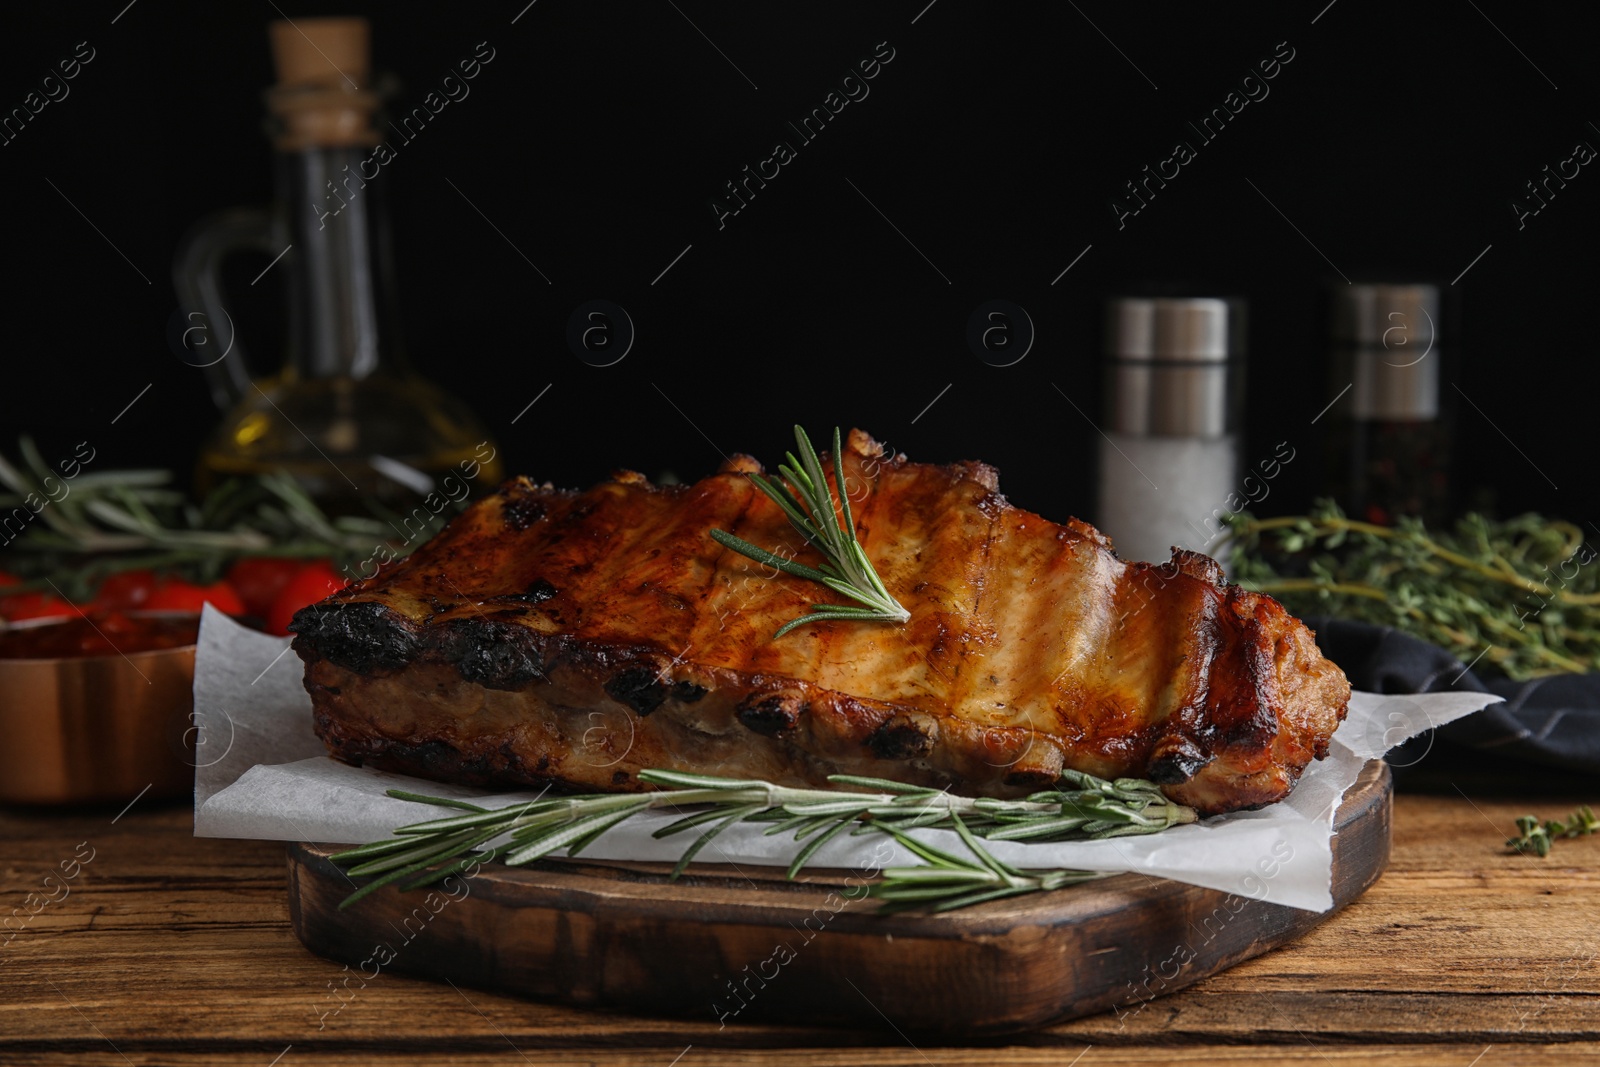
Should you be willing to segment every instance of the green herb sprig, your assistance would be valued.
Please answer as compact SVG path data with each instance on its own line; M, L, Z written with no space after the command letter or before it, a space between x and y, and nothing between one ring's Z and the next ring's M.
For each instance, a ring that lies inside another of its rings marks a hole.
M675 880L720 832L741 821L772 823L767 835L791 833L799 847L786 873L792 880L824 844L843 833L887 832L928 864L887 870L870 891L889 911L918 906L946 910L1001 897L1050 890L1101 876L1090 871L1019 869L996 860L977 840L1064 841L1147 834L1197 820L1193 809L1170 802L1153 782L1133 779L1104 780L1081 772L1065 771L1057 787L1019 800L959 797L940 790L880 779L835 774L829 781L857 791L781 787L770 783L649 769L638 778L660 788L656 793L590 794L536 800L497 809L400 790L388 791L395 798L462 810L467 814L398 827L392 839L347 849L330 857L354 876L375 876L341 903L343 909L385 885L400 882L402 890L431 885L476 865L502 859L508 866L524 865L562 850L571 858L612 828L641 812L666 808L684 812L682 817L653 833L657 839L705 826L683 853L670 876ZM960 836L972 859L959 858L908 836L914 828L951 828Z
M23 437L16 463L0 454L0 512L9 513L31 495L47 500L46 484L65 485L66 493L41 507L23 533L12 542L5 568L25 580L10 591L50 590L52 583L74 601L87 601L107 575L136 568L166 569L205 583L214 582L234 559L254 555L312 559L332 556L338 563L361 559L385 542L404 555L394 528L377 517L328 517L289 475L280 472L225 482L198 504L171 487L172 473L154 469L87 470L68 480L52 470L31 440Z
M1530 514L1498 522L1470 513L1451 530L1430 530L1414 519L1401 519L1393 528L1349 519L1330 501L1319 501L1309 515L1258 519L1245 512L1229 518L1232 560L1220 546L1215 552L1241 587L1274 595L1296 614L1325 612L1400 629L1449 650L1463 662L1474 662L1518 681L1554 673L1600 671L1600 566L1577 525Z
M964 859L930 846L897 829L886 830L902 845L927 862L922 865L884 869L883 881L872 886L868 894L882 900L878 912L885 915L923 907L932 912L953 910L996 899L1058 889L1107 876L1103 873L1065 869L1041 870L1022 870L995 859L981 844L959 816L951 816L952 826L974 859Z
M1600 820L1588 805L1577 808L1565 823L1558 820L1541 821L1533 815L1527 815L1516 819L1517 835L1507 839L1505 845L1514 852L1521 853L1532 852L1543 858L1548 855L1555 840L1559 838L1573 838L1593 834L1600 830Z
M788 622L773 635L776 640L796 628L812 622L839 620L906 622L911 614L890 594L857 539L844 473L840 429L834 428L832 457L838 497L837 509L817 453L802 426L794 426L798 454L787 453L788 464L779 466L782 481L755 474L748 475L753 484L781 508L793 527L827 560L819 567L811 567L780 556L720 529L711 531L711 536L725 547L788 574L819 582L861 605L812 604L812 613Z

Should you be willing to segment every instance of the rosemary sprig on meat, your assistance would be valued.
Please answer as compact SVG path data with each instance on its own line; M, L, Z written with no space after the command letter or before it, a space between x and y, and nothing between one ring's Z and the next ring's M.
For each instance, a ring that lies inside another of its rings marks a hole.
M434 884L474 866L498 860L516 867L563 851L571 858L612 828L647 810L674 809L683 816L652 835L660 839L705 826L683 853L670 876L675 880L720 832L741 821L771 823L767 835L792 833L798 848L786 874L792 880L827 842L843 833L888 833L927 863L887 870L870 891L890 911L914 907L946 910L1008 896L1050 890L1102 876L1095 872L1055 869L1020 869L997 861L977 839L1035 841L1085 840L1154 833L1198 818L1193 809L1170 802L1153 782L1133 779L1104 780L1082 772L1064 771L1057 788L1016 800L954 796L942 790L879 779L835 774L829 781L856 791L780 787L771 783L647 769L638 778L660 788L652 793L578 795L536 800L497 809L398 790L388 791L395 798L458 809L468 814L398 827L392 839L355 847L330 857L354 876L376 876L340 903L343 909L385 885L399 882L404 890ZM909 836L917 828L954 829L972 858L960 858Z
M752 473L749 479L781 508L794 528L827 560L819 567L811 567L783 557L717 528L710 535L725 547L785 573L823 584L858 604L812 604L812 613L786 623L773 635L776 640L796 628L812 622L839 620L906 622L911 614L890 594L857 539L844 472L840 429L834 429L832 458L838 497L837 509L817 453L802 426L794 426L799 458L792 452L787 454L788 464L779 466L781 481Z
M1594 543L1574 524L1530 514L1496 522L1470 513L1449 530L1429 529L1409 518L1390 528L1348 518L1331 502L1319 501L1309 515L1257 519L1245 512L1229 518L1235 550L1231 561L1217 548L1233 579L1249 590L1270 593L1296 614L1330 613L1400 629L1448 650L1464 663L1472 662L1520 681L1548 674L1600 670L1600 568Z

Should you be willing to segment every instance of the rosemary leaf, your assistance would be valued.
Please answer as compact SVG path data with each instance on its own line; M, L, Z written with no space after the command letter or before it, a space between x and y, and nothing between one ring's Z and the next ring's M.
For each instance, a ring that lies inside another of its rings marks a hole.
M931 905L929 911L940 912L962 908L993 900L1020 895L1035 891L1032 887L1006 887L974 892L939 901Z
M436 884L453 875L460 874L473 865L485 865L499 858L508 850L507 846L501 845L478 852L471 852L460 859L441 868L434 868L405 883L400 886L401 891L408 891L425 886Z
M662 839L710 821L720 818L724 812L719 808L713 807L684 817L652 833L653 838Z
M669 876L669 880L676 880L688 866L703 847L722 831L735 822L765 809L759 803L733 808L725 818L708 829L687 849L677 863Z
M624 809L620 811L605 811L579 820L567 826L550 831L510 853L506 859L507 865L516 866L525 864L587 836L595 827L608 828L634 814L637 809Z
M483 813L492 810L463 800L442 798L396 789L388 790L388 795L401 799L419 803L456 808L473 812Z
M892 793L917 794L926 792L926 788L907 783L884 779L846 775L833 775L828 779L835 784L865 787L874 791Z
M638 774L639 779L650 784L665 786L678 789L740 789L756 787L765 787L766 783L755 780L736 780L685 772L655 769L647 769Z
M617 813L616 817L608 821L604 820L597 821L587 834L570 842L567 849L567 857L575 857L585 848L604 834L608 829L632 816L636 811L632 809L625 809Z
M818 851L831 840L854 825L853 821L839 820L831 829L816 835L802 848L798 851L786 872L788 879L793 880L801 870Z
M1020 876L1018 872L999 861L982 848L964 822L959 816L953 816L953 824L955 830L974 857L998 877L1008 879Z
M351 867L348 872L356 877L377 874L434 857L442 858L445 853L456 854L474 835L469 832L460 832L441 839L434 838L426 839L425 843L395 854L375 858Z
M734 535L718 529L711 531L711 536L721 544L762 564L774 567L786 573L820 582L827 582L832 576L824 571L801 564L769 552Z

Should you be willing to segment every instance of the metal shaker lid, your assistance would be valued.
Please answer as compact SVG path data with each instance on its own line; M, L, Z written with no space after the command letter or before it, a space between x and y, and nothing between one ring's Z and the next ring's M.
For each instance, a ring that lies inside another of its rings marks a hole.
M1237 301L1219 298L1118 298L1110 302L1107 334L1109 355L1118 360L1221 362L1241 350L1243 334L1243 305Z
M1108 378L1107 420L1112 431L1142 436L1219 437L1231 431L1238 388L1232 358L1243 351L1244 307L1242 301L1220 298L1116 298L1108 304L1107 330Z
M1396 362L1403 362L1404 349L1414 348L1419 354L1436 338L1440 296L1438 287L1430 284L1356 284L1336 288L1333 324L1334 336L1343 341L1388 349L1397 353Z
M1332 326L1337 352L1333 390L1352 389L1351 414L1359 419L1427 420L1439 416L1439 287L1429 284L1359 284L1335 288Z

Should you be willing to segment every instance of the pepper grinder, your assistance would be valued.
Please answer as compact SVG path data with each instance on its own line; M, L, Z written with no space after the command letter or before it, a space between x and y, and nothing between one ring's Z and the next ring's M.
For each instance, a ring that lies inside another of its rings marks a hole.
M1242 355L1245 306L1239 299L1207 298L1116 298L1108 303L1106 427L1100 450L1097 526L1112 538L1121 559L1165 562L1175 546L1206 552L1224 528L1220 522L1237 487L1237 423L1242 384Z
M1433 526L1447 520L1448 429L1441 418L1440 371L1444 357L1439 343L1440 289L1432 284L1359 284L1334 288L1331 398L1336 401L1348 391L1348 402L1335 403L1330 413L1330 490L1348 516L1386 526L1401 516L1414 516Z

